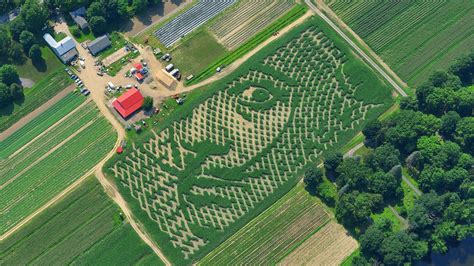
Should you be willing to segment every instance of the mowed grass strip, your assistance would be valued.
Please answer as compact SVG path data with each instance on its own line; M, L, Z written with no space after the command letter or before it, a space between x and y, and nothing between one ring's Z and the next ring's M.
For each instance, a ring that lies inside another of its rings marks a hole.
M302 185L298 185L268 209L245 226L210 253L199 262L200 265L210 265L273 264L277 263L288 250L292 248L330 220L330 218L321 204L315 197L311 197L304 189Z
M52 106L47 110L35 118L29 123L18 130L0 143L0 158L6 158L47 129L84 102L86 98L81 95L71 93Z
M52 206L40 214L14 234L0 243L0 265L23 265L27 264L46 265L60 264L115 265L130 265L143 260L148 261L154 265L162 264L149 247L145 245L135 233L129 224L122 222L119 217L119 209L107 196L95 178L88 178L84 183L72 192L63 200Z
M24 90L24 99L22 102L0 107L0 132L2 132L20 119L46 102L60 91L65 88L73 82L64 70L58 69L47 76L31 88Z
M96 165L112 148L115 142L116 136L109 122L100 115L93 104L88 104L83 117L71 117L73 122L66 120L58 125L51 132L36 140L15 156L0 164L0 172L2 176L0 190L0 233L2 234L40 207Z

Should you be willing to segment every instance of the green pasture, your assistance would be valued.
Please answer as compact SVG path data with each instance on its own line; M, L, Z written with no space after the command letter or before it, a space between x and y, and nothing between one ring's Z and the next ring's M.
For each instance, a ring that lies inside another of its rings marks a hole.
M201 30L201 31L185 41L181 43L177 47L170 51L172 55L175 66L180 69L184 77L192 74L196 75L206 68L209 64L228 53L224 46L218 43L215 38L211 36L207 30Z
M163 264L153 252L136 234L130 225L120 219L120 210L107 196L95 178L90 177L82 184L63 199L40 214L15 233L0 243L0 263L8 265L41 264L41 265L62 264L84 265L139 264L144 260L157 265Z

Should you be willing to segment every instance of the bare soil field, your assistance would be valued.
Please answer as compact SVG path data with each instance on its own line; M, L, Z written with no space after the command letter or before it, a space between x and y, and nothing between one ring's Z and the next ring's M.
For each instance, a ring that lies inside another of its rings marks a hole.
M349 235L349 234L341 225L334 221L331 221L302 244L281 261L280 265L340 265L346 257L353 253L358 247L357 241Z

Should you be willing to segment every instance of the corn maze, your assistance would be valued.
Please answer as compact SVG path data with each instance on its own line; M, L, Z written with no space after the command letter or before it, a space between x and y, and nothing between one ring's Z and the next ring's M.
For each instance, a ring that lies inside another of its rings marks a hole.
M357 83L352 81L352 75L357 74L354 70L354 63L361 64L353 55L342 51L312 20L261 52L224 82L217 83L211 95L198 104L185 116L170 122L169 126L153 132L143 143L133 145L131 151L110 162L107 171L116 178L119 186L149 230L153 231L163 251L171 258L189 262L201 257L231 233L243 225L241 219L250 219L295 183L298 179L297 175L306 164L318 161L325 150L337 147L339 142L346 141L362 127L364 120L379 114L387 107L384 101L377 102L370 94L361 94L359 90L365 85L360 81L361 77L371 78L375 74L362 74ZM373 91L382 90L389 99L390 91L375 77L377 87L370 87Z

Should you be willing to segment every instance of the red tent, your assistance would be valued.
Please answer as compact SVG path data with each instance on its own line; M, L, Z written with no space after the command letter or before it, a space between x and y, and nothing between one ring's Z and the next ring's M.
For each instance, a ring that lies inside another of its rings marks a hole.
M136 63L132 66L138 71L141 71L143 69L143 65L140 63Z
M135 76L138 81L142 81L144 79L143 75L139 72L138 71L135 75Z
M138 89L134 88L132 88L116 99L112 104L116 110L120 113L123 118L126 118L141 107L143 103L144 99L144 98Z
M122 147L118 147L116 152L118 153L116 154L121 154L123 152L123 148Z

